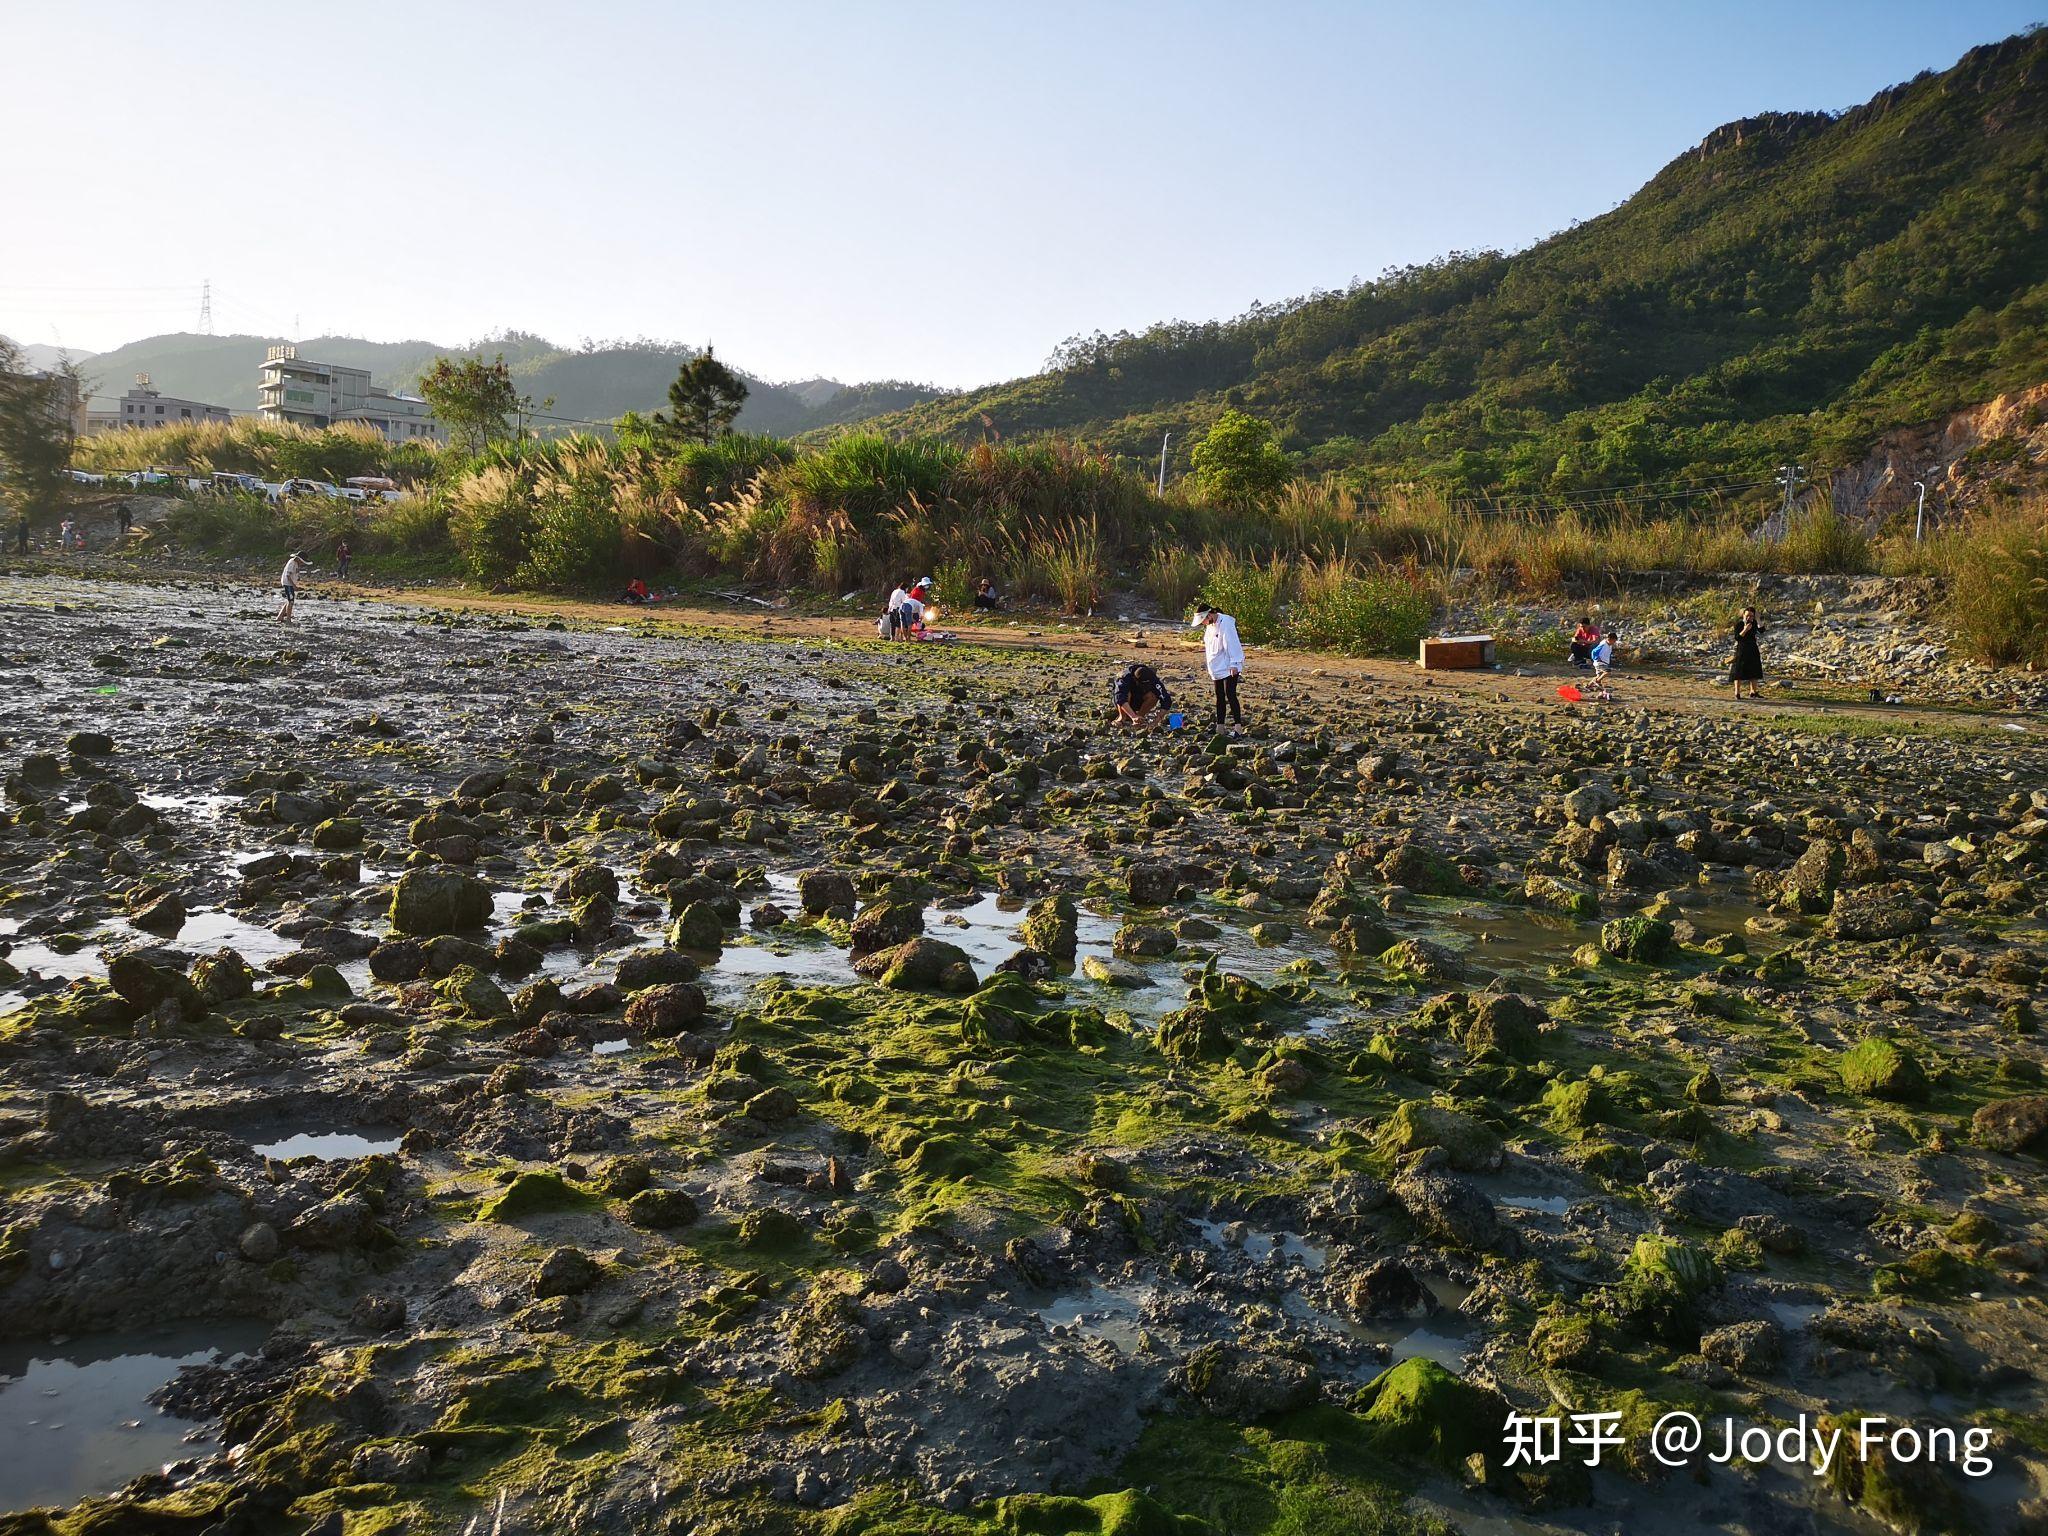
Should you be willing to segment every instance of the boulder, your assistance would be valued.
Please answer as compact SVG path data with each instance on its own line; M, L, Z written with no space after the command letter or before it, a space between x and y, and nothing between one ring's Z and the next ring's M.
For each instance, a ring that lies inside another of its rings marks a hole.
M626 1217L634 1225L653 1230L668 1230L688 1225L698 1220L699 1210L694 1200L685 1191L663 1188L647 1188L633 1194L626 1202Z
M1313 1365L1277 1353L1212 1342L1198 1348L1182 1370L1186 1393L1211 1414L1241 1423L1310 1406L1320 1397L1320 1383Z
M958 993L972 992L978 989L979 981L965 952L953 944L920 936L910 939L888 953L888 963L877 976L882 986L898 990L939 990Z
M675 948L657 948L633 951L621 959L615 983L622 992L632 993L649 988L695 982L701 973L701 966L692 956Z
M553 1250L542 1259L534 1273L532 1293L537 1300L579 1294L590 1289L602 1278L602 1266L586 1253L574 1246L562 1246Z
M883 950L894 949L925 931L924 910L918 903L897 900L883 900L872 903L858 914L851 926L850 956L855 959Z
M1669 958L1676 947L1674 930L1671 924L1660 918L1631 914L1611 920L1600 929L1599 947L1605 954L1624 961L1641 964L1654 964Z
M1113 943L1114 953L1127 958L1158 958L1171 955L1178 946L1178 940L1171 930L1158 924L1125 923L1116 933Z
M803 911L810 916L820 916L836 910L851 910L856 906L857 894L854 882L850 876L835 870L817 869L800 874L797 880L797 893Z
M1493 1252L1511 1256L1519 1250L1519 1241L1512 1229L1503 1225L1491 1200L1472 1184L1453 1175L1438 1172L1406 1173L1393 1184L1392 1193L1419 1228L1429 1238L1454 1247L1481 1252Z
M1140 906L1153 907L1167 904L1175 898L1181 884L1178 874L1172 866L1154 861L1141 861L1131 865L1126 874L1126 888L1131 902Z
M1507 1404L1497 1393L1464 1381L1434 1361L1417 1355L1390 1367L1359 1391L1352 1405L1382 1450L1405 1459L1426 1462L1446 1472L1461 1472L1474 1454L1491 1460L1504 1454Z
M1930 916L1911 886L1901 881L1844 888L1836 894L1827 929L1836 938L1854 941L1881 941L1895 939L1927 930Z
M491 917L493 906L490 888L471 876L452 869L428 867L408 870L398 881L393 894L389 915L394 931L401 936L428 937L483 929Z
M1076 954L1078 945L1078 908L1071 895L1061 892L1043 898L1028 908L1020 928L1020 939L1025 946L1058 960L1072 961Z
M1995 1151L2011 1154L2039 1147L2048 1139L2048 1095L2028 1095L1994 1101L1980 1107L1973 1117L1973 1130L1977 1142Z
M1443 1150L1453 1168L1472 1172L1496 1169L1504 1158L1503 1138L1476 1119L1461 1112L1424 1101L1412 1100L1400 1104L1382 1127L1377 1138L1382 1149L1397 1160L1432 1147Z
M723 950L726 926L718 908L708 901L694 900L687 903L669 926L667 935L670 945L677 949L715 955Z

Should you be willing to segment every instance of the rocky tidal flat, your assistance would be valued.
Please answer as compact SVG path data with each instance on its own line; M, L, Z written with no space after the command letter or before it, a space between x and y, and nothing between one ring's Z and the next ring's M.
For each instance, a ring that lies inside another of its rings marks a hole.
M1964 1532L2048 1529L2047 1093L2039 1021L2048 948L2048 743L1973 716L1938 731L1664 703L1581 712L1410 679L1252 669L1245 737L1111 731L1100 656L633 628L316 600L286 629L250 587L0 576L0 1533L1140 1533ZM1647 1437L1669 1411L1773 1425L1889 1420L1986 1429L1989 1474L1895 1454L1670 1468ZM1621 1443L1596 1466L1511 1459L1508 1415L1617 1414Z

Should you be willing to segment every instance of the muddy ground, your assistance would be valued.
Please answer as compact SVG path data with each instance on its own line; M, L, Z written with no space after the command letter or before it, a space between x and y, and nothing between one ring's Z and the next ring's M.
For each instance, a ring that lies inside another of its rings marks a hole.
M2037 1529L2048 1517L2041 991L2048 749L2031 719L1699 706L1667 678L1606 709L1565 710L1545 677L1445 681L1301 659L1253 670L1245 736L1109 730L1104 636L1073 650L844 643L819 626L689 628L327 599L274 627L267 593L228 581L86 582L48 572L0 579L0 1430L23 1454L0 1473L0 1532L1880 1531ZM1988 1430L1984 1476L1898 1454L1666 1468L1646 1435L1671 1410L1769 1425L1863 1417ZM1508 1413L1621 1415L1601 1465L1510 1463ZM1191 685L1193 659L1155 634L1147 653Z

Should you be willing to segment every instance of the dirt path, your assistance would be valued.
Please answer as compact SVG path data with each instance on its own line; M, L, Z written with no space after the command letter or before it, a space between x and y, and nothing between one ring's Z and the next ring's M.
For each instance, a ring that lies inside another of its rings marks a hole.
M1254 699L1261 676L1308 684L1336 681L1367 684L1383 695L1454 693L1467 701L1534 708L1631 709L1761 719L1817 715L1870 724L1861 728L1911 734L2024 730L2029 735L2045 734L2039 719L2015 713L1934 705L1887 705L1849 696L1862 690L1804 682L1772 685L1764 701L1737 703L1724 680L1677 668L1628 669L1616 679L1614 703L1567 706L1555 697L1558 685L1586 679L1562 663L1508 662L1499 671L1423 673L1411 662L1254 647L1247 696ZM344 588L351 597L455 610L644 629L651 633L710 631L765 641L871 642L873 622L863 606L848 603L846 615L756 606L753 600L709 603L688 598L643 611L612 602L431 587ZM943 620L959 642L1001 650L1042 650L1103 659L1106 693L1111 667L1137 655L1189 673L1190 690L1200 686L1199 645L1190 631L1154 620L1118 621L1026 613L986 622ZM1186 693L1191 710L1207 701Z

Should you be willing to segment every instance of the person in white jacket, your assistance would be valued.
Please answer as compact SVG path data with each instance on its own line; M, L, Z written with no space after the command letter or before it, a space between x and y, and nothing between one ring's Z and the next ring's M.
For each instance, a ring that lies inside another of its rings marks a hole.
M1245 657L1234 618L1199 598L1195 605L1194 626L1203 629L1206 666L1215 688L1215 720L1219 729L1224 725L1227 709L1232 725L1242 728L1243 718L1238 693Z

